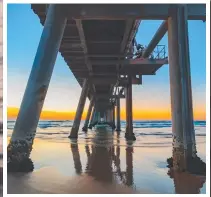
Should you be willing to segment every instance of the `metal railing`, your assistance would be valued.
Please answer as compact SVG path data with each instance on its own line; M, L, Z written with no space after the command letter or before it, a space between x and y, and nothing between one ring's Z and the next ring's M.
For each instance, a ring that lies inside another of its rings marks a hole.
M148 59L165 59L167 58L166 47L165 45L157 45L153 51L149 56ZM144 49L143 49L139 51L140 55L137 55L137 51L138 52L136 48L137 47L133 47L135 48L133 55L133 58L141 58L145 52L147 47L148 46L144 46Z

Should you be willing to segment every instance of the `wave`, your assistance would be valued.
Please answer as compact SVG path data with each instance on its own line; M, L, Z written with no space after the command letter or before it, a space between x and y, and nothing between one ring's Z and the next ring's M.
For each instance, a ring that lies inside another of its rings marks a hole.
M171 128L172 126L172 125L171 121L134 121L133 123L133 127L134 129L141 128ZM39 121L38 126L38 128L43 129L51 128L55 127L56 128L61 127L66 128L64 127L69 127L71 128L73 124L73 121ZM194 121L194 124L195 128L200 127L206 127L206 121ZM8 129L13 129L15 124L15 121L8 121L7 126ZM125 128L126 122L125 121L121 121L121 125L124 129Z

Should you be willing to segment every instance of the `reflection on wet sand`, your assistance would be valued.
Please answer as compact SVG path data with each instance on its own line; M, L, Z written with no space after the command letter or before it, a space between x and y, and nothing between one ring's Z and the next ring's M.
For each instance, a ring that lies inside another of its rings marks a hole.
M190 174L186 172L177 172L172 169L171 168L168 172L169 177L173 179L175 188L175 193L178 194L199 194L202 187L206 180L206 178L205 176L201 176Z
M119 139L117 135L117 145L114 146L111 141L105 141L107 142L104 141L108 139L106 135L104 139L103 137L103 132L98 132L100 133L96 133L96 136L94 140L98 145L91 145L85 144L85 151L87 155L86 173L91 176L96 180L102 182L112 183L117 179L121 181L124 185L132 187L133 185L133 149L132 144L128 144L128 145L125 150L126 154L126 172L122 172L120 166L120 152ZM70 146L71 146L71 149L73 157L75 168L75 170L77 174L81 173L82 166L81 165L80 156L79 152L78 145L76 142L72 142ZM115 172L112 166L112 164L114 164ZM91 150L90 152L90 148L91 146ZM99 145L102 144L104 145Z
M85 144L85 151L87 156L86 173L91 176L96 180L102 182L112 183L116 181L116 180L120 180L124 185L129 187L134 188L133 171L133 158L134 150L132 142L127 144L125 148L126 160L126 171L122 171L120 165L121 162L120 157L120 152L119 139L117 134L117 141L116 145L113 145L110 140L110 144L105 142L104 140L107 140L107 137L103 138L103 133L96 133L96 136L94 140L98 145L93 145ZM177 194L195 194L200 193L200 188L202 188L205 181L205 177L192 175L188 173L184 172L176 172L171 168L168 172L169 177L174 180L175 192ZM71 147L75 168L77 175L80 171L81 174L81 164L78 146L77 144L72 144L71 142Z
M81 174L82 172L82 167L80 159L79 148L78 150L78 146L77 142L76 144L71 143L71 149L74 163L74 167L75 167L76 174Z
M8 174L8 193L50 193L88 194L86 193L94 194L99 193L106 194L117 193L115 194L126 193L199 193L204 183L203 179L187 174L177 174L172 171L167 175L167 169L165 165L165 155L169 155L171 148L149 148L137 147L132 142L122 146L121 139L114 131L106 132L99 130L90 135L85 136L85 141L66 141L67 143L50 142L45 140L40 140L35 142L34 150L32 152L32 159L35 165L35 170L31 173L25 173L21 174L13 173Z

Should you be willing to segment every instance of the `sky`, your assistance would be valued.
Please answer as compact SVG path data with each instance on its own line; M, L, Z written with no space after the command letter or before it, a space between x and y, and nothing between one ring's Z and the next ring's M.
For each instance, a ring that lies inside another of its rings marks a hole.
M9 4L7 12L7 67L8 75L7 79L8 93L8 119L15 119L17 115L28 79L39 42L43 27L40 23L38 16L32 11L29 4ZM155 76L143 76L143 85L133 85L133 115L135 120L167 120L171 119L170 99L169 66L165 65L158 70ZM55 66L41 115L41 119L73 119L78 104L78 100L80 96L81 88L63 59L60 54L58 54ZM206 23L199 21L188 21L189 34L190 54L193 100L194 116L195 120L205 120L206 116L206 29ZM162 21L154 21L148 20L141 22L136 38L137 42L147 46ZM121 118L125 120L125 99L121 100ZM168 39L166 34L159 44L168 46ZM89 102L87 98L84 111L83 118L85 117Z

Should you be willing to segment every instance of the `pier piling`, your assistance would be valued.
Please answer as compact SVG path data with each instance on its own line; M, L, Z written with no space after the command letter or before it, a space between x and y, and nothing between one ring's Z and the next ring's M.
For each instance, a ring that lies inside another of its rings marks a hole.
M95 106L93 103L93 107L91 119L88 127L90 129L92 129L92 127L94 120L95 115L96 111Z
M120 120L121 122L120 117L120 98L118 97L116 101L117 103L117 109L116 107L117 111L116 109L117 119L117 124L116 131L121 131L121 125Z
M177 170L184 171L182 170L187 170L188 166L189 158L196 156L195 133L193 123L193 111L192 100L190 68L189 46L188 39L187 7L186 5L177 5L172 8L172 14L168 21L168 31L169 53L169 60L170 82L171 101L172 119L173 145L173 167Z
M132 78L129 74L128 77L128 84L127 84L125 89L126 95L126 129L125 138L128 140L136 140L136 138L133 132L133 121L132 104Z
M53 4L49 6L45 22L43 31L41 36L39 45L37 50L32 68L25 91L18 116L16 121L10 142L8 146L8 164L14 162L18 165L25 159L28 158L32 149L32 146L36 131L40 115L51 78L54 66L59 49L60 45L63 35L66 23L66 18L61 11L61 5Z
M90 119L91 114L93 107L94 101L94 97L92 97L90 101L89 107L87 113L86 119L84 125L85 126L81 129L84 131L87 131L88 129L88 127Z
M78 132L81 120L82 115L83 113L84 107L88 92L89 88L89 81L88 79L84 79L83 85L79 101L75 117L69 138L78 138Z

